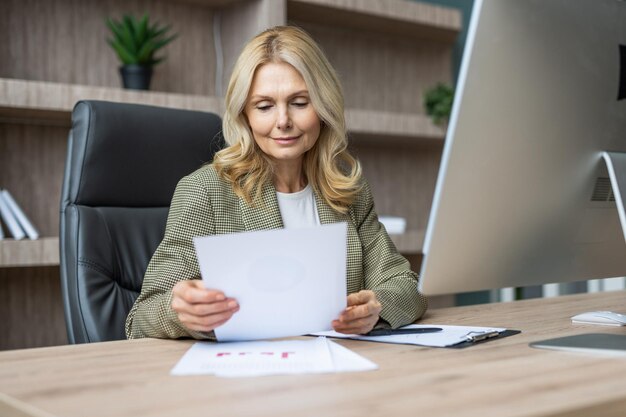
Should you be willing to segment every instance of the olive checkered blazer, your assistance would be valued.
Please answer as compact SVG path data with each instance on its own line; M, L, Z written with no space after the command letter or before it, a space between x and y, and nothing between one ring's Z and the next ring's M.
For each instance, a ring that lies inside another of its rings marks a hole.
M283 228L282 221L278 206L275 188L270 183L263 188L263 205L252 207L234 193L230 184L219 177L212 165L207 165L182 179L177 185L170 208L164 237L148 265L141 292L126 320L126 334L128 338L152 337L163 338L191 337L201 339L214 339L213 332L205 333L187 330L180 322L171 307L172 289L177 281L189 279L198 279L200 274L193 243L193 237L248 231ZM346 215L340 214L328 206L319 196L315 195L320 222L324 224L347 221L347 292L352 293L364 289L373 290L382 306L381 317L395 328L413 322L426 311L426 299L417 291L417 275L411 271L408 261L399 254L377 217L369 185L365 183L362 191Z

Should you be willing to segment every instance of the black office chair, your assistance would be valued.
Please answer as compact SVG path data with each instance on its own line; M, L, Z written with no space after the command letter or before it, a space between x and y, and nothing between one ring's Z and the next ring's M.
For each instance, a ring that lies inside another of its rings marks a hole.
M147 264L163 236L170 202L177 182L184 176L212 160L213 154L223 146L220 117L211 113L98 101L80 101L74 108L61 198L60 243L61 284L69 343L81 343L125 339L124 326L126 317L140 291Z

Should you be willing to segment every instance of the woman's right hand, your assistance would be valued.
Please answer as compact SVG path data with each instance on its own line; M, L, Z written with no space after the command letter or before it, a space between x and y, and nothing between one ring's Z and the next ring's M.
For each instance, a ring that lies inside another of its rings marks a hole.
M190 330L196 331L207 332L211 331L227 322L239 309L238 303L235 299L226 297L222 291L206 289L201 280L193 279L178 282L172 289L173 296L171 305L183 325Z

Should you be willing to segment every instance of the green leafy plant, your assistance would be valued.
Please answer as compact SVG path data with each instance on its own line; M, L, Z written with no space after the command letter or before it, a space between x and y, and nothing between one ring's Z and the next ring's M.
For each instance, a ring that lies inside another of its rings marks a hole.
M114 49L123 65L137 65L151 67L163 61L165 57L155 58L155 53L160 49L176 38L179 34L174 34L168 37L168 33L171 29L171 26L160 26L158 23L150 24L148 15L144 14L140 21L133 16L129 15L124 15L121 21L110 18L106 19L106 24L113 34L112 38L107 39L110 46Z
M425 92L424 99L424 104L427 114L432 117L434 123L438 125L446 124L450 116L454 95L454 88L443 83L439 83L435 86Z

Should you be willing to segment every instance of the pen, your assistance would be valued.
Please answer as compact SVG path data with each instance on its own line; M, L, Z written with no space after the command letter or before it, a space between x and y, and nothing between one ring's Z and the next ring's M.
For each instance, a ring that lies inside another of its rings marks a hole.
M424 327L422 328L406 328L394 329L386 328L374 329L363 335L366 336L384 336L391 335L414 334L439 332L443 328L431 327Z

